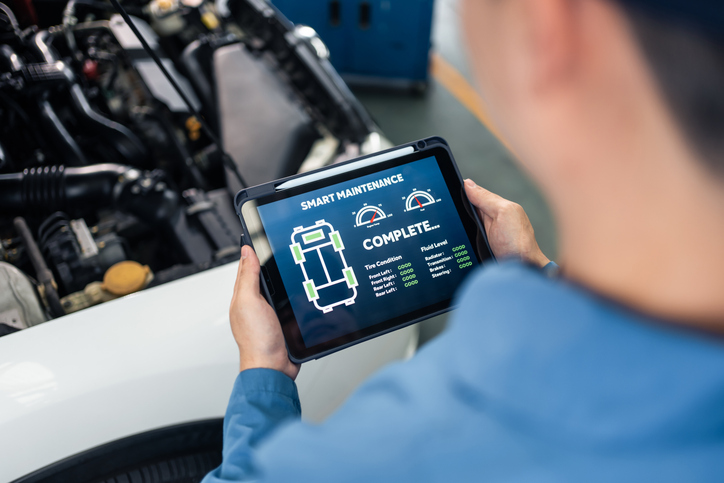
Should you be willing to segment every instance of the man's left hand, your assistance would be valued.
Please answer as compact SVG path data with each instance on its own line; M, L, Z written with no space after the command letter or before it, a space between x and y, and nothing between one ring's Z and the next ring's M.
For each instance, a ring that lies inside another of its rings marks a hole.
M260 293L260 264L258 258L251 247L245 245L242 249L234 292L229 313L232 331L240 352L240 370L263 368L278 370L293 379L297 377L300 367L289 360L287 351L280 323L274 311L267 301Z

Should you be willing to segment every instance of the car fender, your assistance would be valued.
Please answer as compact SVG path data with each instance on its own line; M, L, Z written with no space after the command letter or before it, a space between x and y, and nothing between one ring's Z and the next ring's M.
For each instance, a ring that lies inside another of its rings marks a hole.
M237 264L232 263L109 302L0 338L0 455L0 481L10 481L67 457L128 436L187 422L223 417L233 383L238 372L238 349L231 334L228 313ZM361 381L390 361L411 356L417 347L417 327L401 330L304 365L297 380L304 417L313 421L321 421L339 406Z

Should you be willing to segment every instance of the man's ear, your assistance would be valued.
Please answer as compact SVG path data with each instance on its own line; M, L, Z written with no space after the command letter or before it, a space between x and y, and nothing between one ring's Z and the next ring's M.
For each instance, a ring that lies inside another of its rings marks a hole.
M524 44L526 77L533 94L543 93L567 83L576 73L583 47L582 43L580 10L585 2L599 0L520 0L524 36L522 40Z

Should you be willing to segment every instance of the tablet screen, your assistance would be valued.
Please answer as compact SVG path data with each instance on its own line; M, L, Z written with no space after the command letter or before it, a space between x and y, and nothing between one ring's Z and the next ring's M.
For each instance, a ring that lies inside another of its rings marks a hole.
M305 347L310 348L452 298L453 294L464 278L478 262L436 158L432 156L302 194L259 205L257 209Z

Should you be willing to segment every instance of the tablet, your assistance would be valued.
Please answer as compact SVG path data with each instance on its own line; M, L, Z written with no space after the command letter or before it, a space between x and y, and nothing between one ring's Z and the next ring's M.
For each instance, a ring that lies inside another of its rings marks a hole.
M262 264L262 291L279 317L291 360L298 363L314 359L447 311L457 289L479 264L492 257L482 225L465 195L462 180L447 143L442 138L429 138L340 164L240 191L235 198L235 206L243 226L242 243L253 246Z

